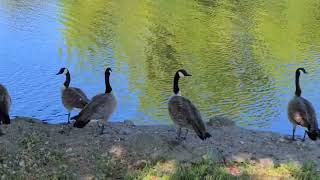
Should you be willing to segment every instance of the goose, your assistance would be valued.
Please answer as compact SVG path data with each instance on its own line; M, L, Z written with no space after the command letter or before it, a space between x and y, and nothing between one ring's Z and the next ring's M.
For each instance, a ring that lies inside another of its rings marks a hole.
M7 90L4 86L0 84L0 124L10 124L10 118L9 114L11 103L11 98ZM0 135L4 135L3 134L0 129Z
M300 77L300 72L307 74L306 70L303 68L298 68L295 73L295 84L296 86L295 95L292 100L289 101L288 106L288 117L293 126L292 135L292 140L295 140L295 134L296 126L298 125L303 127L307 129L304 134L303 141L305 140L305 137L307 133L308 135L311 140L315 140L320 137L316 115L315 110L312 104L307 100L301 96L302 91L301 91L299 79Z
M169 114L173 122L178 126L177 137L178 140L186 139L189 129L193 129L201 140L204 140L212 136L206 131L206 128L201 116L200 112L198 110L192 103L190 100L182 96L181 97L180 90L178 84L180 78L187 76L192 76L186 70L182 69L179 69L175 74L173 84L173 91L174 95L169 99L168 104L168 108ZM185 137L181 137L181 133L183 127L184 128L186 129Z
M61 94L62 102L65 108L67 109L68 113L68 125L70 122L70 118L71 112L74 108L83 109L89 102L89 100L85 93L80 89L79 88L71 87L69 86L71 81L71 78L69 70L66 68L61 68L57 74L55 75L59 75L62 74L66 76L66 79L62 87L62 92Z
M86 124L90 122L90 120L99 120L102 125L101 128L100 134L103 134L104 128L106 123L116 109L117 103L116 99L112 92L112 86L111 88L109 77L110 79L110 73L112 72L111 68L107 68L105 71L105 93L94 96L89 104L77 115L71 118L75 120L77 120L76 121L73 126L79 128L83 128Z

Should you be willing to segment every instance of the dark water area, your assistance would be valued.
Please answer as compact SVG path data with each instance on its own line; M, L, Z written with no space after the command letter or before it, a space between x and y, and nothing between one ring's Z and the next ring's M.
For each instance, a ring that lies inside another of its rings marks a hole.
M66 122L66 111L61 103L60 92L64 77L55 75L61 67L69 67L72 78L71 85L82 89L91 97L104 91L104 69L110 66L113 70L111 81L118 104L118 108L111 121L133 120L138 124L158 124L171 123L167 111L167 100L172 94L172 79L176 70L182 68L186 69L194 76L184 79L180 81L182 94L194 102L205 118L217 115L225 115L232 118L243 127L274 131L286 134L291 134L291 126L287 119L287 103L294 95L294 72L297 67L305 67L310 74L301 76L301 84L304 96L312 102L317 111L320 107L320 94L318 90L320 75L319 67L320 51L320 1L310 0L292 1L276 0L266 1L254 0L193 0L157 1L139 0L59 0L0 0L0 83L6 85L13 99L12 116L31 116L52 123Z

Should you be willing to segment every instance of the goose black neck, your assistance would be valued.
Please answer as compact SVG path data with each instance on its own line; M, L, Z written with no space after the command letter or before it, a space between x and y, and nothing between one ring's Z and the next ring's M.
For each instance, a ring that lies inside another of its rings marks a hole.
M64 85L67 89L69 87L71 79L70 73L68 71L66 74L66 79L64 83Z
M296 89L295 94L296 96L300 97L302 92L301 91L299 79L300 78L300 74L299 70L296 71L295 80Z
M110 76L110 72L106 72L105 75L105 84L106 88L105 93L111 93L112 92L112 88L111 87L109 78Z
M174 94L178 94L179 92L179 85L178 85L180 77L178 73L176 73L174 77L174 81L173 90Z

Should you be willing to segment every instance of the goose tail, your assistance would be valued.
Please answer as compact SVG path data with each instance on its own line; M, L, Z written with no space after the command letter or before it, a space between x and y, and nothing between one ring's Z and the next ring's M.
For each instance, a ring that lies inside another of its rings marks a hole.
M0 110L0 122L2 122L4 124L10 124L11 120L10 119L10 115L9 117L8 113L5 113Z
M75 120L76 120L74 124L73 125L74 127L81 128L85 127L89 122L90 121L80 121L80 115L77 115L75 116L70 119Z
M198 137L202 140L206 140L206 139L211 137L211 134L207 132L199 134L198 133Z
M314 141L318 139L316 138L320 138L320 133L316 131L311 131L313 132L307 131L306 132L307 134L310 139Z

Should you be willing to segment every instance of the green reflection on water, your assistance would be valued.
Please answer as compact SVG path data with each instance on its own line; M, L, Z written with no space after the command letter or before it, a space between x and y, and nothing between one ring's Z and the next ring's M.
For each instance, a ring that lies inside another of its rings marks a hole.
M171 94L172 82L172 76L178 68L185 68L193 74L192 78L181 80L181 87L183 95L189 97L200 109L206 117L219 114L227 114L237 118L242 123L264 127L269 125L269 121L281 113L282 99L278 97L284 87L292 86L292 68L288 70L288 65L299 66L299 62L312 70L315 69L315 59L319 56L312 53L320 50L319 16L320 12L320 1L310 0L273 0L269 1L255 0L175 0L171 1L163 0L60 0L60 21L64 26L61 30L67 45L67 52L61 52L62 56L66 56L70 62L76 54L78 64L83 67L110 63L113 58L118 69L128 76L131 91L139 92L140 110L156 119L167 119L166 101ZM245 113L256 118L245 118ZM128 72L123 72L124 67L128 67Z

